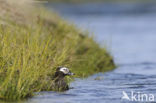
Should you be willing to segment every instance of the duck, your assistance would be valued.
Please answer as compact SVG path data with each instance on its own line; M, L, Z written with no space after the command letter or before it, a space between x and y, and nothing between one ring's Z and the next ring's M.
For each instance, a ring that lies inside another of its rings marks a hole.
M67 67L58 67L56 70L56 71L52 79L53 81L53 87L55 91L65 91L70 89L67 82L65 81L65 77L68 76L76 75L70 71Z

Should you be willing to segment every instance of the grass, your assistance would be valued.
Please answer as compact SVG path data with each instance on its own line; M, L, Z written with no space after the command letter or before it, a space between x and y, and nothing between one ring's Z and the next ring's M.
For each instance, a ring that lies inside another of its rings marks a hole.
M47 91L51 90L52 77L55 71L56 67L61 66L66 66L70 68L76 75L75 77L86 77L92 74L99 72L104 72L110 70L112 70L115 66L112 58L105 48L101 48L93 39L91 36L90 38L86 32L82 32L73 25L67 23L54 13L49 12L49 11L44 9L44 8L32 5L26 3L22 4L13 3L8 1L0 1L0 54L0 99L7 100L20 100L20 99L32 96L34 92L38 92L43 90ZM70 80L70 78L67 79Z

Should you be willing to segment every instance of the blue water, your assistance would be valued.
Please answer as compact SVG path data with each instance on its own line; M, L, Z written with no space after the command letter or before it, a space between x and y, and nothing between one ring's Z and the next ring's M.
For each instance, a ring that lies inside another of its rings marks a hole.
M84 29L82 30L88 29L91 35L93 32L95 35L95 39L102 47L106 47L111 53L114 57L115 61L118 66L118 68L111 72L103 73L96 74L88 78L84 79L77 79L69 85L75 88L62 93L50 92L42 92L38 95L32 98L27 100L26 103L128 103L132 103L136 101L121 100L122 95L123 96L122 92L124 91L130 96L131 91L152 94L155 96L155 103L156 101L156 4L117 4L85 4L81 5L61 4L56 5L52 4L45 5L49 8L56 11L67 20L72 23L73 23L79 28ZM97 81L96 78L100 78ZM150 101L144 101L147 103Z

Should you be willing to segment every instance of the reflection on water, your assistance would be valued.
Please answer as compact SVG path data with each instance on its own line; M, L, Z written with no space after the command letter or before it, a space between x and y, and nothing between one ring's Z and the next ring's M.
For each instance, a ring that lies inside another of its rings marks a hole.
M115 58L115 62L120 66L115 70L104 74L102 73L96 74L86 79L80 80L82 79L76 79L76 81L71 83L71 86L75 88L65 92L61 93L49 92L41 92L39 95L27 100L27 101L23 103L119 103L126 102L121 100L122 95L122 91L130 92L131 90L146 93L152 93L156 96L156 45L155 47L156 41L156 4L125 4L127 5L119 4L88 4L86 5L55 5L54 9L59 12L64 16L64 18L73 22L79 27L87 29L95 33L96 40L100 43L100 45L106 44L106 45L111 52ZM98 77L101 79L96 80L94 79ZM47 6L51 9L50 5Z

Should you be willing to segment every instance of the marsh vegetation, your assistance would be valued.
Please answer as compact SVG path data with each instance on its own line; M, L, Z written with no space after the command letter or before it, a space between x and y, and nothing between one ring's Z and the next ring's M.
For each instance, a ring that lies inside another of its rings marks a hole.
M109 53L105 48L101 48L94 40L92 37L88 36L88 33L82 31L78 29L73 25L67 23L54 13L50 12L44 8L38 5L34 5L26 2L17 3L16 1L7 0L9 1L0 1L0 63L0 99L11 100L17 100L28 97L33 96L33 92L46 91L51 90L52 79L50 78L54 75L55 69L59 66L64 66L68 67L76 74L75 77L85 77L98 72L103 72L111 70L115 67L113 60ZM70 82L73 78L66 78Z

